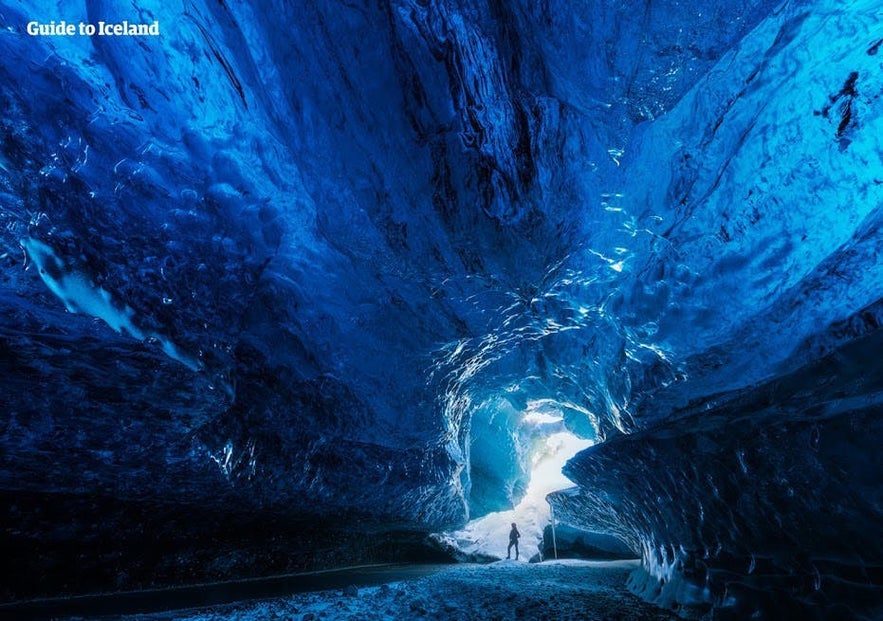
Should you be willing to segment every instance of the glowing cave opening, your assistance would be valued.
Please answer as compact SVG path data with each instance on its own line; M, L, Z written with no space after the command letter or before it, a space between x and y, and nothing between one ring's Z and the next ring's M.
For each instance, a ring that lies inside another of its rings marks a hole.
M536 554L543 538L543 530L550 522L550 508L545 496L554 491L574 485L561 471L566 462L577 453L594 444L593 440L578 437L565 427L563 415L557 407L549 407L548 402L530 402L526 411L520 413L520 425L511 435L519 439L526 452L529 480L524 493L512 508L487 513L468 522L462 529L442 534L438 537L464 554L475 558L488 557L505 558L508 544L508 533L512 522L516 523L520 532L520 559L526 561ZM473 442L473 453L484 450Z

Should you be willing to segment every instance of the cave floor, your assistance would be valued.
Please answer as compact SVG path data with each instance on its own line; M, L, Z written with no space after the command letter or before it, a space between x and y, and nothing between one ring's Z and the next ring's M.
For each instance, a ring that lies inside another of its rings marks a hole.
M167 620L206 621L251 621L279 619L311 621L346 619L373 620L420 619L463 620L546 619L602 621L627 620L674 620L683 618L645 603L627 591L625 584L629 573L638 566L638 561L609 561L601 562L563 560L536 564L519 561L503 561L487 565L454 565L436 573L409 580L392 581L381 585L357 588L357 594L344 595L341 589L297 594L279 598L198 609L122 617L127 621Z

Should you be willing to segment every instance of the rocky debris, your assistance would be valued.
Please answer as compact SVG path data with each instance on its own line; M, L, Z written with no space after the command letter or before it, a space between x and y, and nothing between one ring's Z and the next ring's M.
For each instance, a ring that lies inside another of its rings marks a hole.
M481 621L548 618L564 621L601 621L609 619L628 619L632 621L676 621L699 617L690 610L667 611L643 602L625 588L627 577L639 564L635 561L591 562L575 560L561 560L537 564L500 562L488 565L455 565L443 571L416 579L374 587L353 588L359 595L341 602L340 591L312 592L257 603L232 605L221 609L194 611L169 617L182 621L261 621L270 618L285 618L313 621L324 619L347 621L394 621L400 619L431 619L441 621ZM142 617L130 617L121 621L148 621Z

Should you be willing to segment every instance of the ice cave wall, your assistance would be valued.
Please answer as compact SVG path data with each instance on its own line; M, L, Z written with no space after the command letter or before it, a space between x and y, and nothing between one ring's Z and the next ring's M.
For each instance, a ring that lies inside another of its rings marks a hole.
M621 316L652 320L646 327L678 362L679 381L633 392L634 433L618 437L575 456L564 471L580 487L551 496L561 515L581 527L612 531L641 551L648 576L634 578L635 590L661 603L706 601L721 606L733 619L757 615L832 614L845 600L850 614L879 615L881 551L877 534L882 519L880 488L880 364L881 218L881 151L879 7L870 2L785 4L721 59L666 116L639 129L626 177L634 189L623 200L627 212L638 215L635 227L653 246L632 289L624 289Z
M24 35L24 24L47 10L37 3L5 8L4 50L4 193L8 382L43 389L10 391L7 475L11 487L77 491L94 483L112 493L215 498L228 479L241 479L248 499L284 503L293 496L436 525L465 517L468 418L473 408L502 394L516 401L546 396L574 406L574 426L592 409L596 428L616 424L627 386L614 387L626 337L596 303L620 273L608 268L616 256L606 232L620 217L599 203L605 173L616 170L610 151L635 121L644 119L631 91L664 108L691 84L681 72L662 77L652 62L616 48L608 30L631 44L636 37L697 73L749 26L716 10L710 20L669 2L703 36L684 49L680 31L657 27L656 5L638 13L610 5L575 20L596 25L597 33L573 29L563 7L398 4L360 7L276 2L254 7L209 3L171 9L159 3L139 3L138 19L162 22L160 40L82 37L38 39ZM130 19L131 9L112 2L90 2L53 17L87 21ZM583 37L609 61L579 73L562 53L567 37ZM349 485L351 471L371 473L370 484ZM600 252L573 251L592 233ZM595 348L565 332L574 330L601 340ZM24 462L35 476L16 476Z
M2 7L2 279L3 417L0 486L6 499L6 536L22 551L35 541L103 538L89 530L96 513L110 512L102 530L165 506L182 533L229 541L232 522L253 525L319 517L327 527L296 538L302 552L344 544L328 534L339 514L345 531L440 528L511 500L494 488L524 477L524 464L509 451L473 458L472 417L483 426L492 409L522 411L531 402L554 402L571 429L611 443L579 457L569 471L587 491L621 469L597 470L604 454L628 447L631 477L642 477L645 433L722 406L714 395L756 390L875 330L879 283L879 61L874 2L751 1L736 8L713 3L382 2L377 4L192 2L184 6L91 0L50 16L38 1ZM23 33L28 19L161 21L160 38L32 38ZM657 546L662 528L678 529L672 513L649 525L621 511L606 527ZM262 571L239 557L220 573ZM570 518L599 525L584 502ZM627 502L655 502L643 491ZM59 518L69 502L77 519ZM690 468L672 465L674 481ZM707 528L730 528L723 517ZM182 558L183 575L197 564Z

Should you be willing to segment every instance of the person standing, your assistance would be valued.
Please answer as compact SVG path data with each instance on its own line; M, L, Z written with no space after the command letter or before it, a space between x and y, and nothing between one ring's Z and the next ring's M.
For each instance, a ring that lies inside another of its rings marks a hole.
M507 559L511 559L511 550L514 545L515 548L515 554L516 552L515 560L518 560L519 554L518 539L520 538L520 534L517 528L516 523L513 522L511 525L511 529L509 535L509 544L507 550Z

